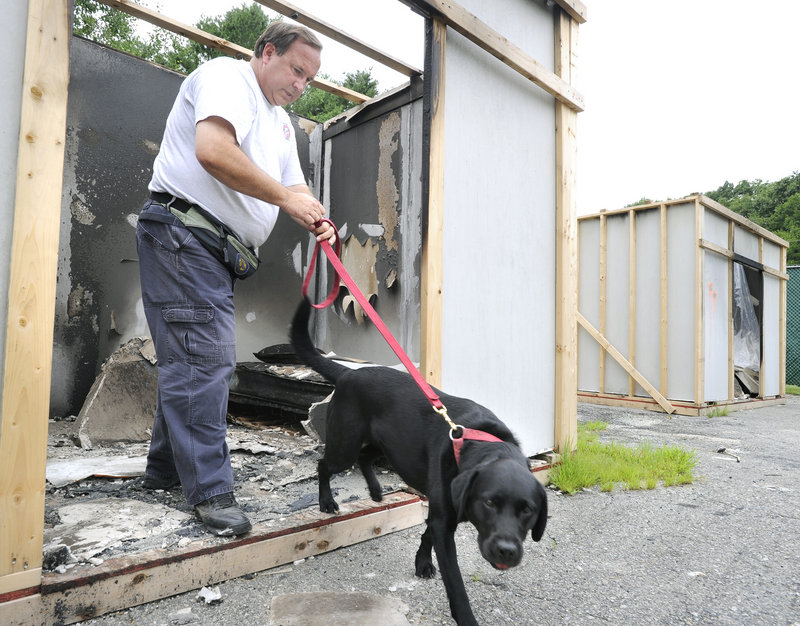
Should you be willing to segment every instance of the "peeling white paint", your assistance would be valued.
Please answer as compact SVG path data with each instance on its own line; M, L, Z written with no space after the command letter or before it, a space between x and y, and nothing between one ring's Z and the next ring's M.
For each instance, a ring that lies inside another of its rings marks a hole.
M384 235L385 229L382 224L359 224L360 229L368 235L368 236L377 238Z
M302 250L302 246L299 241L292 252L292 259L295 272L299 275L303 275Z
M154 156L157 155L160 150L160 144L148 139L142 139L141 143L145 150L150 154Z
M97 217L95 215L90 209L77 195L73 195L72 201L70 204L70 209L73 219L82 224L87 225L92 225Z

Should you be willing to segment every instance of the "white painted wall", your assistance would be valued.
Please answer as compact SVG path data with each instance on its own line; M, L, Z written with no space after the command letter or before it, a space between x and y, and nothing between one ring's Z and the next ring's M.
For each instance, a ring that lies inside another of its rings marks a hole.
M7 164L0 169L0 221L3 225L0 229L0 329L0 381L4 378L5 349L7 321L10 254L13 229L17 154L21 105L22 82L24 69L28 5L27 1L6 3L3 9L4 39L4 54L3 69L0 73L0 120L0 162ZM0 390L0 402L2 399L2 390Z
M442 387L449 393L472 398L494 411L518 436L527 455L554 447L555 357L555 99L457 33L448 28L446 54L443 278ZM552 10L539 0L510 0L500 3L465 0L462 5L552 71L554 66L554 24Z

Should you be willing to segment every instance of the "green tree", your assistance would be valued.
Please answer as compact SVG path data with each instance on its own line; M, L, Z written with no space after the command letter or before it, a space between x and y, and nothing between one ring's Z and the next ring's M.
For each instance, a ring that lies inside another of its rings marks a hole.
M340 96L313 87L307 89L298 100L288 106L289 110L298 115L320 122L326 121L353 107L354 103ZM344 81L332 81L339 85L370 97L376 96L378 92L377 81L371 76L371 70L360 70L350 73L346 73ZM327 80L332 80L326 75L320 75Z
M94 41L183 73L190 73L202 63L224 53L176 35L160 28L154 28L145 40L135 34L135 17L93 0L75 0L73 32ZM203 16L196 25L199 29L252 51L257 40L274 18L268 17L257 3L231 9L221 16L213 17ZM297 101L288 107L292 112L322 123L355 105L342 97L314 88L308 88ZM372 76L371 69L347 73L344 80L336 83L370 97L378 95L377 82ZM323 78L330 79L326 74Z
M230 9L224 16L210 17L202 17L196 26L202 30L252 51L257 40L273 20L265 14L260 5L253 3L249 6L243 3L241 7ZM175 50L181 66L180 70L189 73L205 61L222 55L224 53L190 40L184 48Z
M716 190L707 192L706 195L788 241L790 246L787 252L787 263L792 264L800 264L800 171L775 182L765 182L759 179L751 181L742 180L735 185L727 181Z
M73 23L73 32L77 35L136 56L143 56L148 53L149 43L145 41L135 34L135 17L112 8L95 0L75 0Z

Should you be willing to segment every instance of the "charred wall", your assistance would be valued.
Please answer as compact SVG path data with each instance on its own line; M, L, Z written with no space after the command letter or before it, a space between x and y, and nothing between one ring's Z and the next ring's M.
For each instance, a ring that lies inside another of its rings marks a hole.
M136 217L147 195L153 160L159 148L165 122L184 76L180 74L73 36L70 55L70 81L54 337L51 395L51 415L77 414L105 358L132 337L148 334L141 302L135 236ZM242 303L238 329L246 338L240 341L240 351L254 352L273 339L284 340L289 316L280 306L278 320L262 314L262 308L272 314L275 300L288 300L284 293L299 287L300 279L291 254L305 234L288 219L281 218L269 244L273 248L261 253L266 265L255 277L237 287L237 302ZM311 184L316 176L310 161L310 134L317 124L303 128L295 118L301 162ZM262 304L258 310L248 301L251 295ZM292 308L294 300L284 308Z
M168 114L184 76L80 38L73 38L70 57L70 83L54 335L51 398L51 415L77 414L104 360L132 337L149 335L141 303L135 237L136 217L147 195L147 187ZM422 102L420 82L415 83L359 108L327 128L293 116L301 162L310 188L323 200L343 234L345 263L412 358L419 359L419 267L421 251ZM237 361L254 361L253 353L267 346L287 342L287 330L310 258L313 239L283 213L267 243L258 251L263 264L252 278L236 283L237 331ZM344 290L335 306L319 318L317 336L320 346L379 362L397 362L379 335L363 318Z

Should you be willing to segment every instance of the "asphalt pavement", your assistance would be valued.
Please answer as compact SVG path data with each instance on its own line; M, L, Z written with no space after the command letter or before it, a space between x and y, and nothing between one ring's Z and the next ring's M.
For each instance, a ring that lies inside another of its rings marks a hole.
M787 404L733 412L720 417L691 417L579 404L579 420L603 420L610 424L600 439L632 444L646 440L655 445L676 444L696 451L695 479L692 485L637 491L591 489L569 497L548 489L549 522L541 543L528 542L522 565L504 572L496 571L480 557L473 527L462 523L456 535L460 565L474 613L482 625L568 624L800 624L800 416L800 397L790 395ZM299 562L219 584L219 600L207 603L191 592L84 622L93 626L197 624L219 626L318 624L453 624L440 577L425 581L414 577L413 561L422 525Z

